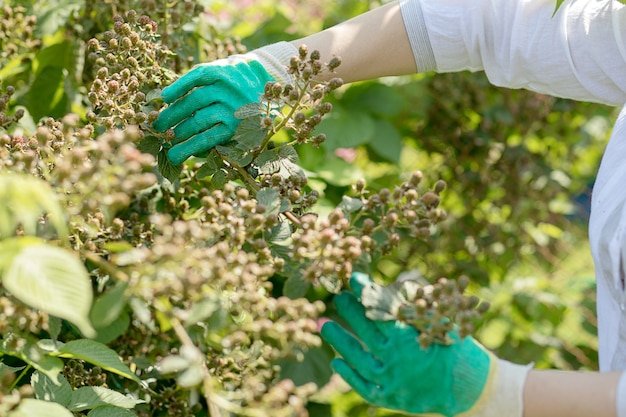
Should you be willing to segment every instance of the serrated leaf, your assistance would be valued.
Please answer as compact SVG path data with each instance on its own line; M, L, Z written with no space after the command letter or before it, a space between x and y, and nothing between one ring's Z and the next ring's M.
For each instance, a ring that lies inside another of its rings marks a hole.
M137 145L137 149L144 153L147 153L157 157L162 148L161 141L159 138L152 136L145 136Z
M278 241L282 241L288 239L292 234L291 222L286 221L282 221L272 228L270 236L268 240L271 242Z
M3 341L2 347L0 347L0 353L10 356L17 357L30 365L36 370L47 376L53 383L57 383L57 377L63 368L63 361L55 357L49 355L47 351L34 344L27 342L20 346L18 350L10 350L7 346L11 338L7 336Z
M222 189L224 185L228 182L228 179L226 173L222 170L218 170L220 171L215 172L212 178L211 177L211 182L212 186L216 189Z
M273 188L263 188L258 192L256 197L259 204L265 206L266 210L264 213L265 217L270 214L278 214L281 206L281 201L279 192Z
M301 274L294 274L287 278L284 284L283 290L283 294L291 299L295 299L304 297L312 285L309 281L305 280Z
M8 417L31 417L35 416L40 417L75 417L71 412L61 405L56 403L35 399L26 398L21 401L17 408L9 413Z
M9 174L2 174L0 178L0 218L0 236L5 238L11 235L19 224L27 235L36 235L40 217L47 212L47 217L61 239L65 241L68 237L68 231L66 223L66 217L56 195L49 184L37 178L25 175Z
M57 357L72 359L80 359L113 373L117 374L141 384L142 382L121 360L117 353L103 344L93 340L84 339L80 339L68 342L64 345L55 353Z
M64 377L59 373L55 382L43 374L36 370L31 376L30 382L35 392L35 396L39 400L54 402L66 407L70 404L72 396L72 388Z
M136 414L128 410L123 408L110 405L100 406L95 408L88 413L86 417L136 417Z
M249 150L261 145L267 134L267 130L261 127L261 118L257 116L253 117L247 118L240 123L233 136L233 140L237 143L236 146L240 149L245 150Z
M134 408L135 405L145 402L141 400L137 400L110 389L98 386L88 386L84 387L81 387L72 392L71 403L66 407L74 412L79 412L81 411L95 408L99 406L110 405L126 409Z
M283 160L286 160L294 164L298 164L299 158L297 152L291 145L278 148L265 150L258 156L255 162L259 167L259 171L264 174L272 174L280 171L283 166Z
M258 102L254 102L245 105L237 109L234 114L235 117L242 120L263 114L266 112L266 107L262 103Z
M171 163L167 156L167 149L161 149L158 153L157 157L157 161L158 169L161 175L172 183L173 183L179 178L182 171L183 165L175 165Z
M213 169L207 164L209 163L205 163L200 166L200 167L196 173L196 178L199 180L203 179L212 175L217 171Z
M91 284L88 273L81 261L70 252L48 244L38 239L30 239L25 245L22 237L4 240L3 245L10 245L21 246L21 250L15 255L3 271L0 270L3 285L8 291L25 304L71 322L87 337L95 336L95 332L89 320L89 312L93 298ZM6 262L0 261L0 269ZM0 253L1 259L4 253Z

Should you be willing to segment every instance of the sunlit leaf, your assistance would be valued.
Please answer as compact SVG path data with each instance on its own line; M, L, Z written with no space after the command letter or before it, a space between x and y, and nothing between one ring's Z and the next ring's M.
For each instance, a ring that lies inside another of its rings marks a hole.
M272 188L263 188L257 193L257 197L258 203L266 207L265 215L274 214L278 214L281 204L280 194L276 189Z
M80 339L66 343L55 353L58 357L67 358L80 359L92 364L100 367L105 370L112 372L132 380L138 383L142 382L120 359L117 353L103 344L96 341L85 339Z
M45 182L32 176L12 174L1 174L0 179L0 219L0 236L5 238L11 235L20 224L27 235L36 235L40 218L45 213L61 239L66 240L68 236L68 231L66 223L66 217L52 188Z
M50 356L49 352L34 344L28 342L21 344L17 349L8 347L13 336L5 336L5 338L2 342L2 346L0 346L0 354L16 357L27 363L35 369L45 375L55 384L59 383L57 378L64 366L63 361L56 357Z
M88 413L86 417L136 417L136 414L127 409L110 405L100 406L95 408Z
M72 393L71 402L67 407L74 412L78 412L104 405L110 405L126 409L134 408L138 404L143 403L144 401L131 398L120 393L104 387L96 386L88 386L84 387L80 387Z
M2 282L6 289L22 302L32 307L69 321L76 325L84 335L89 337L94 336L95 332L89 320L89 312L93 298L91 284L87 271L81 261L70 252L33 238L13 238L2 241L2 246L8 245L22 248L14 255L9 263L0 260L0 265L2 277ZM5 255L0 253L0 259Z
M21 401L17 408L9 413L8 417L31 417L35 416L44 417L74 417L74 415L67 409L61 405L53 402L26 398Z
M94 327L98 328L105 327L117 319L127 304L128 299L124 294L128 285L126 282L121 282L106 291L96 299L91 310L90 315L91 321Z
M36 370L31 376L30 383L34 390L37 399L47 401L54 402L66 407L70 404L72 396L72 388L64 377L60 374L58 374L55 383L48 377Z
M266 112L266 107L262 103L258 102L253 102L255 103L250 103L243 106L239 108L235 111L234 116L239 119L244 119L251 118L255 116L258 116Z
M260 117L252 117L244 120L240 123L235 132L233 138L237 143L237 147L243 150L249 150L261 145L267 134L267 130L261 128Z

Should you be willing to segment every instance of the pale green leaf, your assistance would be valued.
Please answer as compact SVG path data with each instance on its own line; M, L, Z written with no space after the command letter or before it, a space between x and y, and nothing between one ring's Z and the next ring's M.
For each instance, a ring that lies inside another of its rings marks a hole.
M253 102L255 103L250 103L243 106L239 108L235 111L234 116L239 119L246 119L251 117L258 116L266 112L266 107L262 103L258 102Z
M117 353L103 344L93 340L83 339L79 339L67 343L60 348L56 354L58 357L67 358L80 359L100 367L105 370L122 376L139 383L143 382L121 361Z
M71 387L65 378L59 373L55 382L43 374L37 371L32 374L30 381L31 385L34 389L36 398L40 400L54 402L66 407L70 404L73 392Z
M95 328L101 328L108 325L117 319L127 304L128 299L124 294L128 284L124 282L120 282L106 291L96 299L91 310L90 315L92 323Z
M22 400L16 409L9 413L8 417L74 417L72 413L64 407L62 405L52 402L35 399L27 399Z
M126 409L119 407L108 405L96 407L87 414L87 417L136 417L136 414Z
M256 197L259 204L265 206L266 210L264 215L274 214L278 214L281 206L281 201L279 192L273 188L263 188L258 192Z
M195 303L192 306L187 313L187 316L184 323L185 326L190 326L197 323L205 320L213 315L217 311L221 309L221 303L219 298L215 297L208 298Z
M5 335L2 346L0 348L0 354L16 357L27 363L35 369L45 375L54 383L58 383L57 378L64 366L63 361L58 358L49 355L45 350L34 344L27 342L18 345L21 346L16 350L7 348L13 344L9 343L13 337Z
M304 297L308 291L312 284L308 281L303 278L301 274L293 274L289 276L285 282L283 289L283 294L291 299L295 299Z
M29 306L46 312L75 324L84 335L88 337L94 336L95 332L89 321L89 314L93 296L89 276L84 266L76 256L66 250L47 244L42 241L37 242L29 241L12 259L11 263L4 271L2 275L2 282L5 288L21 301ZM21 238L12 238L16 246L20 245Z
M39 222L42 215L46 212L48 221L52 224L61 239L66 240L68 236L68 231L66 223L66 217L52 188L44 181L31 176L11 174L5 174L0 176L0 216L0 236L7 238L20 224L27 235L36 235Z
M88 386L79 388L72 393L71 402L67 407L73 412L77 412L98 407L104 405L110 405L126 409L134 408L138 404L143 403L144 401L131 398L120 393L104 387L96 386Z

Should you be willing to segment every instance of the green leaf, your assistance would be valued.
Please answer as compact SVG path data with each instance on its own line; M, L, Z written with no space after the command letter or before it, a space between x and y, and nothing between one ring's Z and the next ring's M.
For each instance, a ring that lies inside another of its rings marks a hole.
M256 116L260 116L266 112L266 107L262 103L258 102L253 102L255 103L250 103L243 106L239 108L235 111L234 116L239 119L245 119L252 118ZM261 126L257 124L257 127Z
M161 175L172 183L179 179L180 175L182 171L183 165L173 165L167 156L167 150L163 148L158 153L157 157L157 161L158 169Z
M57 383L57 377L63 368L63 361L55 357L49 355L48 352L37 345L27 342L23 344L16 350L8 349L9 341L13 338L9 335L4 335L3 343L0 349L0 354L11 356L18 358L29 364L35 369L48 377L53 383Z
M157 157L162 147L160 139L154 136L145 136L137 145L137 149L144 153L147 153Z
M41 215L47 213L49 220L62 240L66 241L69 235L66 223L66 217L56 195L50 186L42 180L31 176L14 174L2 174L0 178L0 217L0 237L9 237L19 224L27 235L36 235L37 229Z
M303 278L301 274L293 274L285 281L283 289L283 294L291 299L295 299L304 297L308 291L312 284L308 281Z
M96 327L97 334L94 340L99 342L105 344L109 343L117 338L126 332L130 325L130 315L124 310L113 322L104 327Z
M105 345L96 341L85 339L79 339L67 343L60 348L56 353L57 357L66 358L80 359L90 363L110 372L117 374L141 384L142 382L120 359L116 352L109 348Z
M329 364L335 356L333 349L325 342L320 348L310 348L301 352L301 354L292 356L278 361L280 368L280 375L281 379L290 379L298 386L312 382L321 388L329 382L333 372Z
M38 7L44 6L38 11L37 28L37 35L41 37L54 34L58 30L67 24L69 16L75 11L79 10L83 5L82 0L55 0L39 4Z
M185 320L184 325L187 327L210 318L214 313L221 309L221 303L218 297L212 297L200 301L193 304L187 313L187 316Z
M324 145L330 153L339 148L350 148L369 143L374 137L375 124L372 116L365 112L360 111L344 110L337 108L320 123L318 130L326 134L326 140Z
M54 382L48 377L36 370L31 376L30 382L35 392L36 399L58 403L67 408L71 401L73 390L65 378L60 374L57 375L56 383Z
M290 221L280 221L277 225L272 228L270 237L267 239L271 242L279 241L283 241L287 239L292 235L292 230Z
M556 0L556 5L553 15L554 16L557 12L560 7L564 1L565 0Z
M68 113L71 105L66 89L67 71L71 69L75 60L74 51L75 46L72 41L66 40L49 46L39 51L33 65L36 74L25 97L27 107L34 120L38 120L44 117L52 117L59 118Z
M267 130L261 128L260 116L252 117L246 119L241 122L234 133L233 140L237 142L237 148L244 150L250 150L261 145L267 134Z
M72 393L71 402L67 407L74 412L79 412L84 410L96 408L97 406L110 405L126 409L134 408L136 405L145 402L141 400L137 400L110 389L98 386L87 386L79 388Z
M212 186L216 189L221 189L228 181L227 175L226 174L223 170L219 170L214 173L212 179L211 177L211 182Z
M385 120L376 120L374 133L374 137L368 145L375 153L386 160L395 164L399 164L402 148L402 138L399 132L392 124Z
M88 413L86 417L136 417L136 414L126 409L110 405L106 405L95 408Z
M281 201L279 192L273 188L263 188L258 192L256 196L258 203L266 207L264 214L266 216L270 214L278 214L281 206Z
M61 405L56 403L35 399L27 399L22 400L16 409L9 413L8 417L75 417L71 412Z
M124 296L128 284L124 282L120 282L106 291L96 299L91 310L90 315L91 321L94 327L99 328L105 327L117 319L127 304L128 298Z
M353 213L360 210L363 206L363 203L361 199L347 196L344 195L342 198L342 202L337 206L342 210L347 213Z
M327 158L323 163L318 166L317 171L318 176L330 184L341 187L349 186L364 177L363 172L353 164L351 164L340 158L334 157L330 158Z
M29 239L28 244L22 246L21 250L13 257L9 265L2 272L2 282L6 289L22 302L30 306L71 322L87 337L95 336L95 332L89 320L89 312L93 297L90 279L82 262L69 251L47 244L40 240ZM2 246L11 245L20 246L24 238L5 239ZM0 269L6 263L0 260Z

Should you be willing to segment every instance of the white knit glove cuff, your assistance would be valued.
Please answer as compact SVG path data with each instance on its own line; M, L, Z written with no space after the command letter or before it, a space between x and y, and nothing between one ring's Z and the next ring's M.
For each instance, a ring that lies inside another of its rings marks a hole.
M456 417L523 417L523 395L524 387L528 373L533 365L519 365L493 357L492 363L493 369L486 384L484 391L478 401L471 410L460 414Z
M294 80L287 71L291 58L299 55L298 49L290 43L286 42L279 42L252 51L245 54L251 58L256 60L261 63L269 74L273 76L275 80L283 85L289 84L293 84Z

